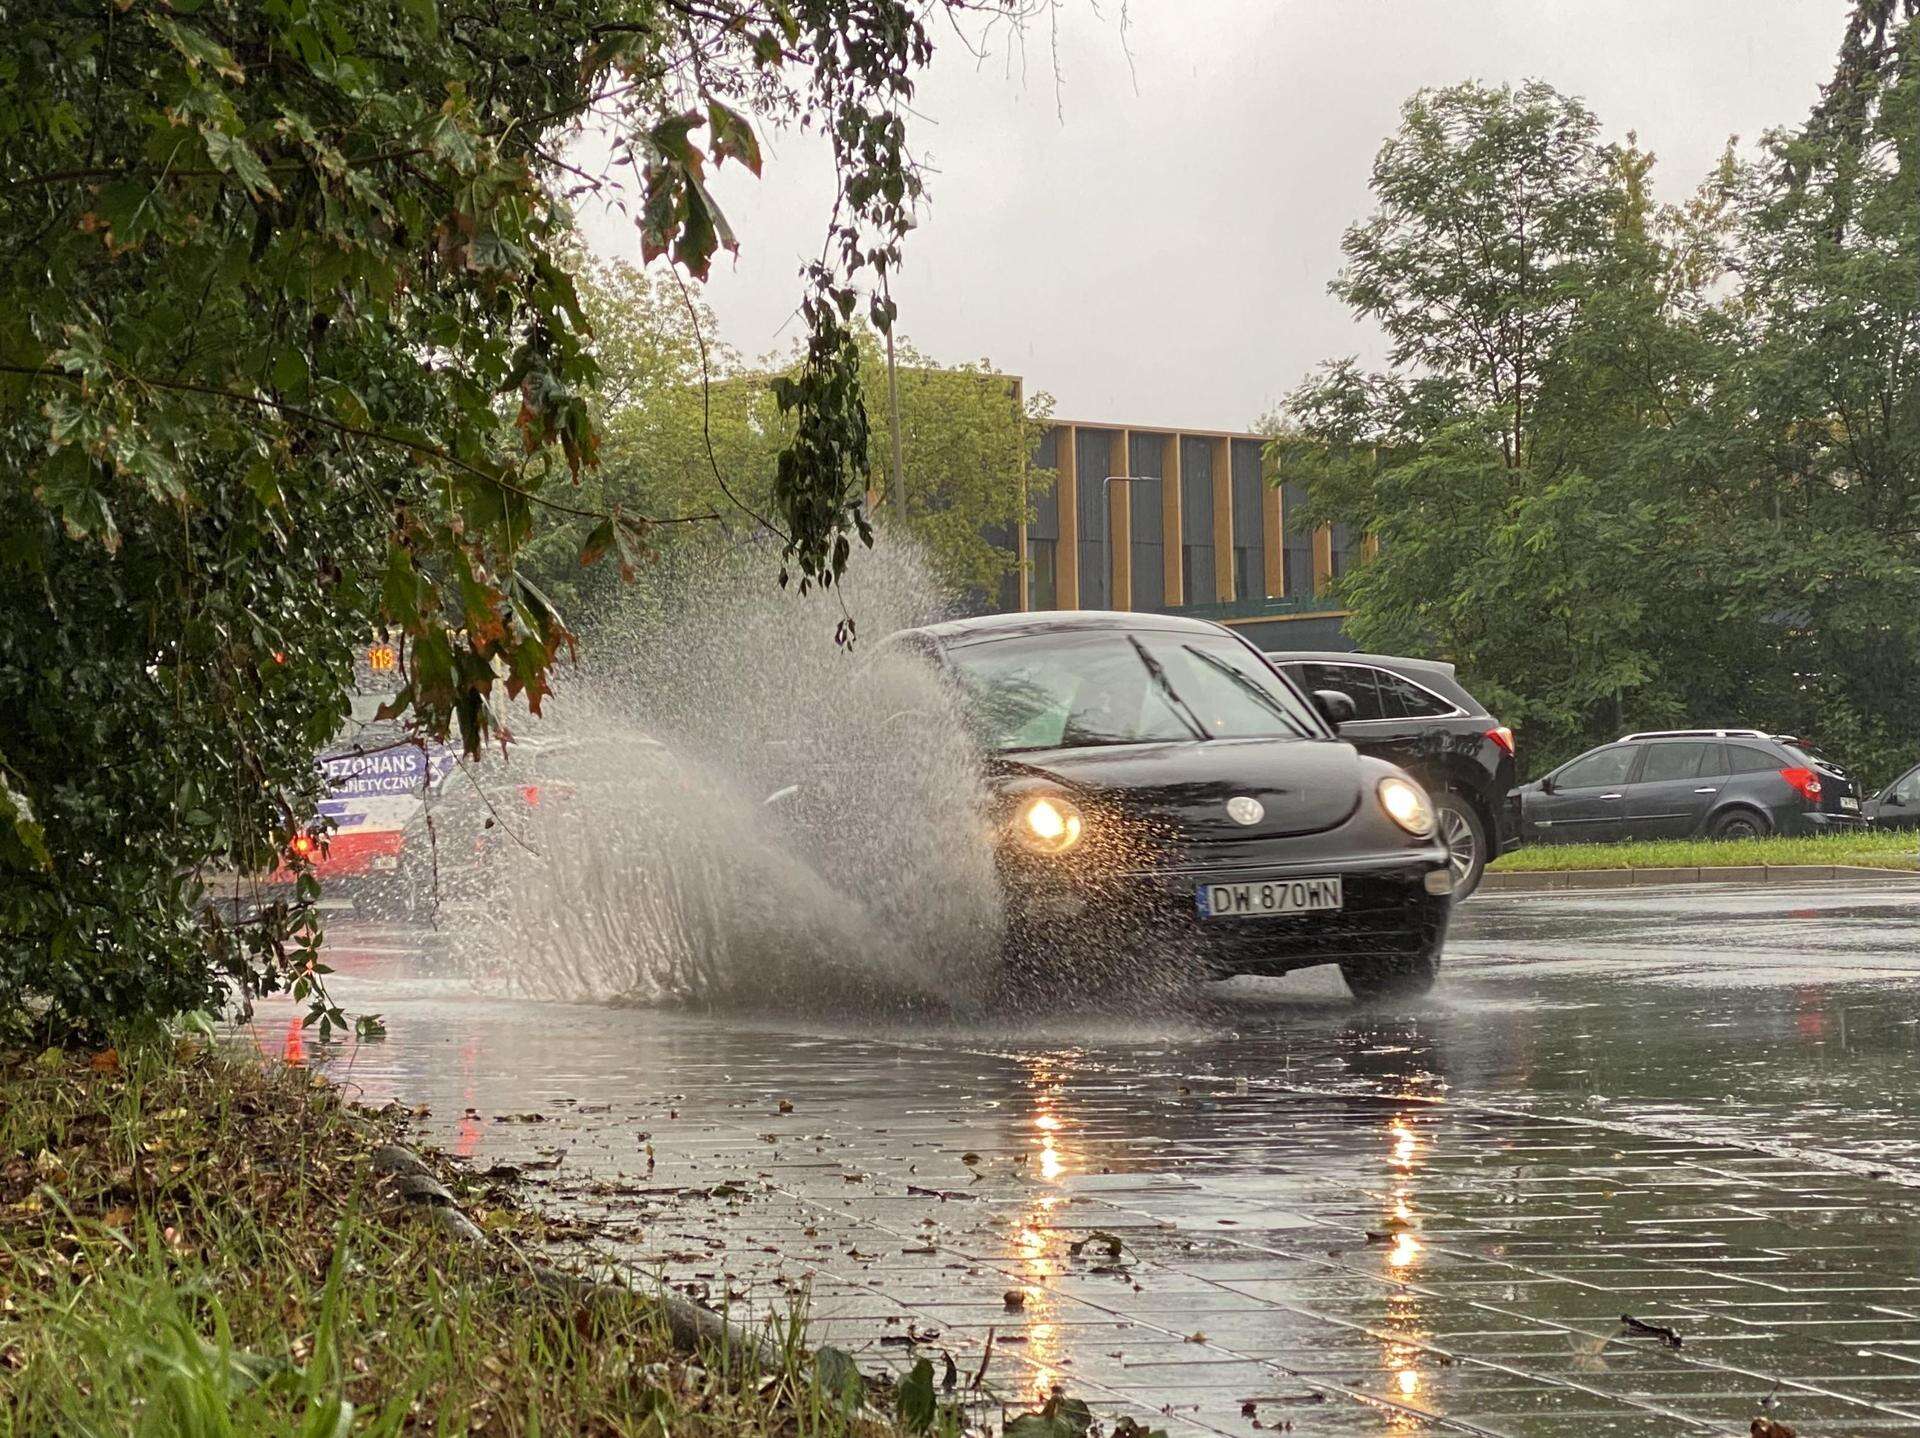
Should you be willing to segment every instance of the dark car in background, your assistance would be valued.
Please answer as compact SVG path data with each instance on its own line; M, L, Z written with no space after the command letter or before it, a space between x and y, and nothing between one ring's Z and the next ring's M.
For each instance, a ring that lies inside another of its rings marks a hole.
M1347 708L1339 694L1310 695L1286 680L1244 639L1216 623L1145 613L1054 612L990 616L901 631L886 642L928 658L950 679L983 756L1014 970L1095 961L1128 945L1192 956L1212 975L1271 974L1332 962L1361 998L1422 993L1434 982L1449 919L1451 879L1427 795L1396 767L1342 742L1331 719Z
M1454 877L1456 900L1473 893L1489 860L1519 844L1518 821L1509 801L1516 779L1512 734L1458 683L1452 664L1437 661L1356 653L1292 651L1268 651L1268 658L1308 693L1330 690L1346 694L1354 704L1355 716L1340 727L1341 736L1364 753L1398 765L1424 784L1432 797Z
M1804 835L1854 828L1864 822L1853 782L1843 769L1791 736L1773 735L1757 729L1702 729L1636 733L1584 753L1519 790L1524 840L1533 843L1605 842L1699 837L1744 838L1771 834Z
M1920 829L1920 765L1915 765L1863 804L1863 814L1876 828L1892 830Z

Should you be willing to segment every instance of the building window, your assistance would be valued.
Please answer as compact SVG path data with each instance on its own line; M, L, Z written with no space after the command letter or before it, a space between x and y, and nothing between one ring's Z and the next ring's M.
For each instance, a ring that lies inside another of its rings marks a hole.
M1310 597L1314 592L1313 556L1313 532L1296 517L1304 511L1307 500L1305 485L1291 482L1282 486L1282 515L1285 528L1283 544L1284 560L1284 590L1288 597L1301 598Z
M1164 437L1156 434L1134 434L1130 446L1130 482L1125 486L1129 505L1131 544L1131 609L1162 611L1166 606L1164 583L1164 494L1162 480Z
M1029 610L1048 610L1057 607L1056 541L1052 539L1038 539L1030 536L1028 543L1029 575L1028 604Z
M1212 603L1214 594L1214 576L1212 570L1212 545L1182 545L1183 557L1182 581L1183 589L1181 601L1184 605Z
M1233 549L1235 585L1234 592L1237 599L1255 599L1265 596L1264 550L1235 545Z
M1230 442L1231 505L1234 547L1233 566L1236 600L1251 600L1266 597L1265 540L1263 509L1265 486L1259 441L1236 440Z
M1206 439L1193 436L1180 436L1182 476L1181 496L1183 553L1183 592L1180 600L1184 605L1209 604L1216 600L1213 539L1214 527L1212 476L1214 446Z

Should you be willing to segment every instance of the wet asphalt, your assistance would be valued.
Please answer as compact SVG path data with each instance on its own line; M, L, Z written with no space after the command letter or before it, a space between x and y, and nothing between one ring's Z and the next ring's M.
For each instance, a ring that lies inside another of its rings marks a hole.
M725 1014L524 1002L435 971L430 940L406 929L334 924L335 997L385 1018L385 1041L316 1047L286 1007L262 1006L253 1033L270 1053L325 1066L368 1102L426 1106L416 1132L474 1166L519 1168L528 1199L586 1219L574 1256L632 1266L748 1321L806 1301L811 1337L881 1367L927 1356L1014 1410L1055 1387L1172 1433L1742 1434L1763 1411L1812 1436L1920 1431L1920 881L1781 889L1709 887L1480 898L1459 911L1440 988L1407 1007L1357 1009L1331 969L1209 987L1173 1005L998 1015L962 1026L823 1011Z

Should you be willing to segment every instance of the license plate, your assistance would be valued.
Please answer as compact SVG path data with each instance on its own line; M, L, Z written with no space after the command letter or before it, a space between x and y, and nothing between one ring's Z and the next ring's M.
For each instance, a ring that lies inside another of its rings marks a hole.
M1197 890L1197 906L1201 918L1243 918L1337 911L1343 908L1343 880L1339 877L1203 885Z
M370 866L373 870L384 871L392 871L397 869L397 858L390 856L373 856L370 862Z
M1858 811L1860 807L1860 802L1857 797L1844 796L1839 800L1843 811Z

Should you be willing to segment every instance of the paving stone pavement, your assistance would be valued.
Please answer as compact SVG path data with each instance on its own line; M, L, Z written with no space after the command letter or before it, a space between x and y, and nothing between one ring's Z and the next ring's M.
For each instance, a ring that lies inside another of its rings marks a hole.
M751 1323L806 1300L811 1336L880 1366L951 1354L962 1386L976 1370L1010 1408L1063 1386L1102 1411L1181 1434L1463 1432L1496 1435L1745 1433L1763 1403L1809 1438L1920 1431L1919 1167L1874 1139L1911 1110L1913 987L1822 981L1697 993L1520 976L1510 962L1530 944L1567 944L1511 908L1465 938L1456 986L1442 1005L1413 1015L1357 1016L1316 990L1274 1019L1213 1032L1210 1020L1062 1036L845 1032L556 1005L499 1007L404 987L385 1008L391 1043L333 1062L370 1097L430 1102L422 1136L481 1163L560 1162L527 1175L534 1197L608 1225L575 1255L658 1275ZM1637 940L1604 924L1589 937L1610 955ZM1878 961L1912 968L1908 924ZM1568 1079L1578 1058L1609 1080Z
M927 1107L887 1099L888 1055L862 1050L836 1060L837 1084L816 1085L774 1049L758 1074L733 1065L725 1083L685 1090L683 1120L637 1109L657 1162L642 1188L747 1183L714 1199L671 1199L637 1241L601 1249L752 1319L807 1293L815 1338L894 1365L945 1352L971 1374L994 1336L988 1374L1003 1397L1040 1396L1059 1383L1103 1409L1181 1431L1251 1433L1253 1420L1299 1432L1376 1432L1428 1426L1478 1433L1744 1431L1766 1396L1804 1433L1920 1432L1920 1295L1910 1191L1719 1145L1689 1144L1400 1096L1331 1095L1269 1083L1150 1092L1078 1069L1071 1055L1022 1063L984 1054L913 1054L921 1085L934 1065L950 1101ZM575 1140L552 1195L615 1222L632 1218L632 1194L596 1190L595 1123L559 1119L540 1142ZM742 1102L748 1115L691 1119Z

